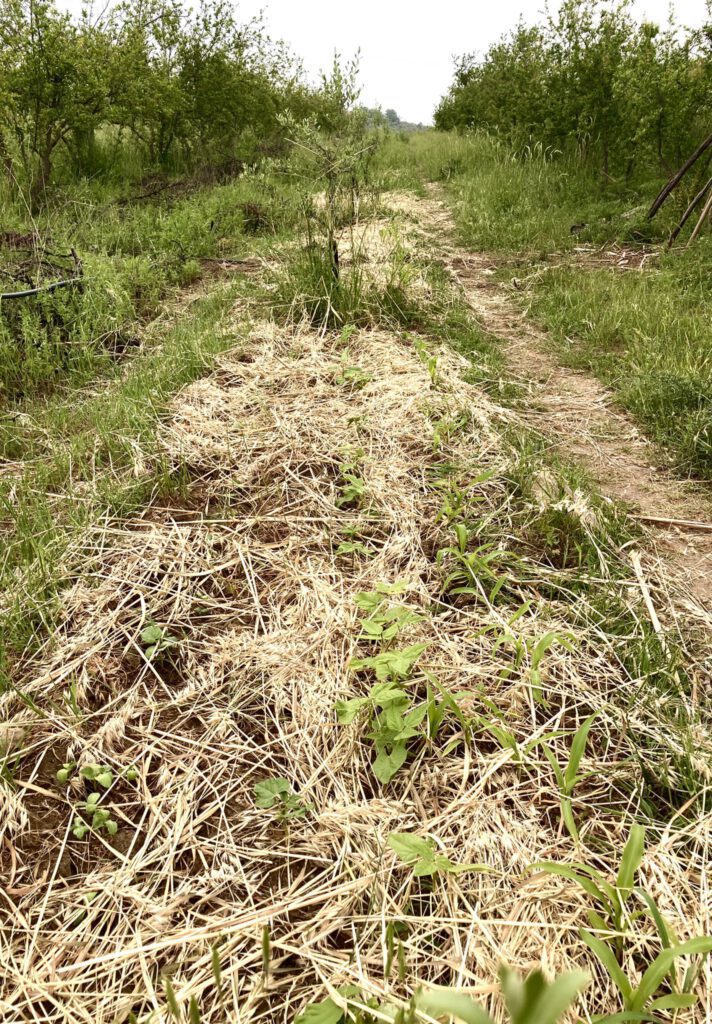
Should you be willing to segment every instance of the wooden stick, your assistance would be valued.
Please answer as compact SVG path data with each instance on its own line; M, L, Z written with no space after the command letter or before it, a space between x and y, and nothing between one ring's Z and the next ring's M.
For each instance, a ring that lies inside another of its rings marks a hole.
M712 532L712 524L699 521L695 521L638 514L631 517L643 522L651 523L661 525L669 525L685 529L701 531L702 532Z
M689 170L706 150L712 147L712 134L710 134L697 148L691 156L661 190L652 205L648 213L648 219L652 219L668 197Z
M712 186L712 179L711 177L690 203L687 208L683 216L678 224L672 232L668 241L668 246L671 246L678 236L689 218L699 204L704 198L709 190Z
M695 240L701 231L705 221L712 210L712 194L710 194L705 205L698 221L687 243L688 246Z

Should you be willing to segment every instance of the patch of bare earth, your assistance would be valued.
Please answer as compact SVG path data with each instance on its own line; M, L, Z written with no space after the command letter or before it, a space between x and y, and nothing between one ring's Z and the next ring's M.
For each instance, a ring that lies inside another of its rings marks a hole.
M444 249L444 257L483 328L504 342L509 368L526 392L524 419L551 440L552 447L583 464L602 493L626 504L644 523L653 548L668 564L668 570L678 577L681 594L687 594L690 612L712 614L712 498L708 486L680 479L662 465L660 451L640 433L632 419L614 405L611 394L594 376L559 365L544 334L534 326L501 284L493 280L497 261L487 254L466 252L452 245L453 221L435 186L424 200L400 197L400 208L412 213L420 224ZM599 254L584 253L586 263L642 268L653 253L634 254L618 250Z

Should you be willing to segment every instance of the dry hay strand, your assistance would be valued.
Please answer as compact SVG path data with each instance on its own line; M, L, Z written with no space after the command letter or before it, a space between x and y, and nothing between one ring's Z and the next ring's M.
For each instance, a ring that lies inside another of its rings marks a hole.
M363 331L348 342L370 379L353 386L343 379L344 354L338 337L259 325L244 348L223 358L217 371L179 395L161 438L168 457L191 476L190 491L178 508L156 502L136 521L96 530L83 546L84 567L63 601L63 624L49 647L26 668L22 692L1 697L15 780L3 793L3 1020L92 1024L171 1019L165 994L166 976L183 1011L194 997L204 1022L291 1021L305 1004L348 982L398 1003L422 981L471 987L504 1019L493 992L498 964L561 971L592 962L577 934L589 902L575 885L528 870L540 859L575 861L580 854L563 828L550 764L535 747L525 769L485 731L466 744L457 719L448 720L438 738L421 742L391 784L381 787L373 777L371 746L356 726L339 727L332 712L335 700L365 692L366 680L348 669L350 658L369 651L360 634L356 594L385 581L407 584L397 601L423 614L403 642L428 644L411 685L422 692L425 668L473 715L495 710L519 741L547 735L561 764L567 757L570 733L593 709L601 712L582 768L589 774L575 802L583 840L593 864L612 872L635 811L641 765L632 736L648 735L654 755L675 745L644 701L632 706L620 728L631 680L605 646L573 619L569 604L543 601L523 613L516 628L531 648L546 631L577 633L575 644L552 646L546 659L546 706L532 703L529 658L518 663L493 641L513 610L488 601L442 602L443 569L434 555L449 539L438 515L443 496L433 480L445 464L465 467L480 514L496 521L509 501L502 474L509 458L499 434L507 415L463 379L464 361L446 349L438 352L437 386L408 339ZM705 871L708 855L707 821L700 817L661 832L649 843L642 881L683 938L709 930ZM115 781L105 797L119 825L118 835L75 840L70 826L88 787L76 774L65 788L53 780L64 761L112 766ZM415 878L386 845L389 833L411 831L430 836L456 862L484 862L490 870L443 876L431 884ZM254 783L282 775L311 810L286 828L254 803ZM583 1001L588 1013L612 1011L619 1005L611 984L599 974ZM140 631L154 621L176 642L163 657L147 658ZM388 972L388 922L399 922L405 978ZM365 486L361 505L342 503L344 464L355 468ZM370 558L336 553L354 529L370 550ZM633 976L655 946L643 938L625 961ZM263 935L269 928L270 964L264 964ZM706 1020L704 998L689 1019ZM120 775L131 764L139 771L135 782ZM456 421L459 430L437 432L438 424Z

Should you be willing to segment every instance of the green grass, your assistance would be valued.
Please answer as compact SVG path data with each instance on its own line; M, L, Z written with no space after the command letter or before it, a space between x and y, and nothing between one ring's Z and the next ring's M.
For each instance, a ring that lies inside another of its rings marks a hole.
M63 387L80 388L98 376L111 375L123 353L131 351L141 327L156 315L164 299L201 276L203 260L219 257L241 257L269 244L279 235L295 227L299 214L299 201L292 184L277 173L252 172L227 183L202 187L195 185L182 192L161 194L156 201L121 202L123 197L103 186L77 185L68 196L58 196L38 221L32 220L21 205L0 198L0 223L22 234L35 233L40 245L62 255L75 248L84 268L83 286L23 300L6 301L0 305L0 404L17 403L25 399L50 394ZM13 290L10 274L29 254L0 246L1 290ZM41 276L45 282L63 275L44 267ZM29 276L36 278L34 258Z
M641 273L597 266L566 258L574 247L620 243L640 247L663 242L687 198L677 195L651 224L645 212L660 183L654 178L633 183L600 181L568 158L551 159L535 149L527 158L515 159L508 146L483 136L457 137L431 133L392 143L384 165L402 160L404 148L410 156L408 175L420 174L446 184L463 246L496 253L507 273L525 279L524 297L531 315L550 330L552 343L563 363L593 372L610 387L618 402L636 417L649 435L666 446L682 472L712 479L712 240L707 234L689 249L679 248L650 259Z
M584 270L572 268L555 269L541 276L529 299L532 314L550 329L560 354L569 365L593 371L610 386L618 401L635 415L652 437L670 447L683 471L712 479L712 252L710 239L705 239L691 251L664 255L657 270L621 273L611 269Z
M17 462L0 482L0 527L4 540L0 571L0 592L5 594L0 613L0 672L7 671L13 658L25 649L39 625L51 629L55 600L65 582L64 556L83 531L103 518L128 516L158 491L172 490L181 483L159 455L155 443L156 430L171 398L182 387L210 371L217 355L238 343L249 322L235 324L231 315L236 300L248 285L235 283L221 286L193 304L190 316L176 321L155 345L132 363L127 373L80 401L76 395L35 409L32 417L10 420L4 430L3 444Z

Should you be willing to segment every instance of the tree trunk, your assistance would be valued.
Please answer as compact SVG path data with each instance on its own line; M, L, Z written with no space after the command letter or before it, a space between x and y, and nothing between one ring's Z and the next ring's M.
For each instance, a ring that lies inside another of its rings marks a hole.
M39 157L38 175L33 179L30 195L32 212L37 213L41 209L45 192L51 176L53 144L51 127L48 127L45 133L45 139Z

